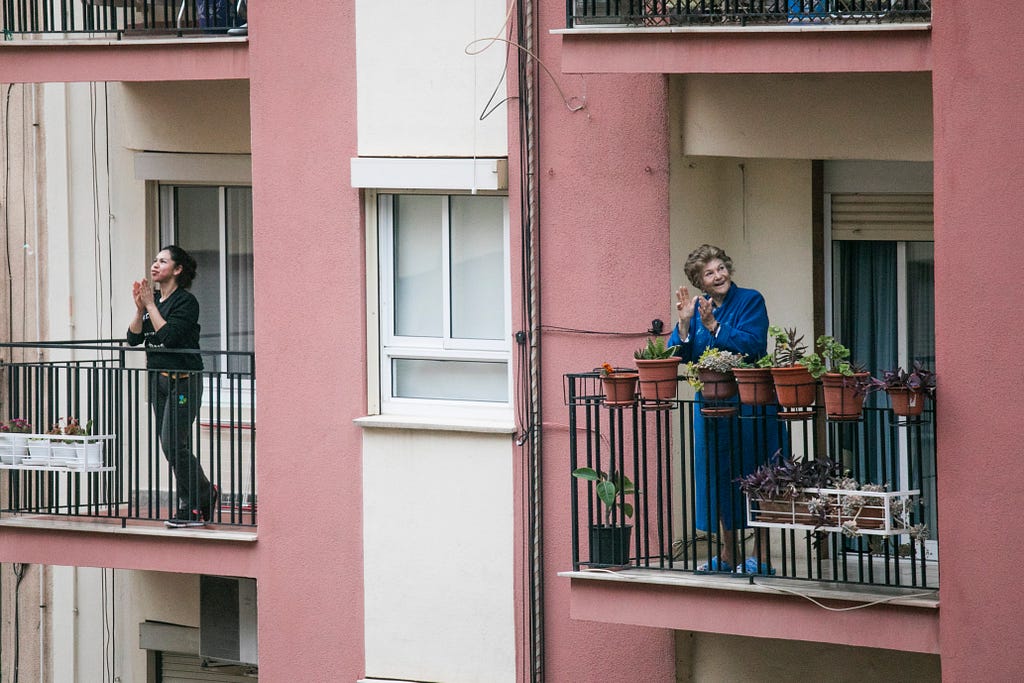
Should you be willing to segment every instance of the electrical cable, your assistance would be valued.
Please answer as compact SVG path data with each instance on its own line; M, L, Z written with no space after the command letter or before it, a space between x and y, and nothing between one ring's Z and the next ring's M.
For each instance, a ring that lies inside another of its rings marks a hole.
M14 84L10 83L7 88L5 100L4 145L5 160L4 158L3 206L5 244L4 244L8 283L8 311L7 340L12 342L13 320L13 309L12 262L10 250L10 232L9 228L10 214L9 210L10 184L10 108L11 94Z
M12 676L12 683L18 683L19 676L20 640L20 610L19 606L20 598L20 587L25 575L25 565L21 563L13 563L12 568L16 579L14 597L13 633L14 641Z

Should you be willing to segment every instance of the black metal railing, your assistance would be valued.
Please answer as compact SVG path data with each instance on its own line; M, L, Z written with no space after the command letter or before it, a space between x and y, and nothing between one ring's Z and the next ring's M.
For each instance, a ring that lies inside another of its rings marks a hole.
M765 581L774 577L851 584L931 588L938 587L937 565L930 557L930 541L938 537L934 507L936 484L934 473L935 415L932 407L915 420L897 419L888 408L866 407L860 421L831 421L816 407L804 421L771 418L772 407L745 408L745 414L703 418L706 453L723 452L713 440L732 433L726 457L708 459L706 468L728 468L728 480L735 481L750 468L750 462L768 463L777 444L785 454L814 459L823 454L840 463L858 482L886 485L889 490L918 490L905 524L887 535L867 532L856 535L784 524L764 529L746 525L747 502L734 485L727 494L712 490L715 473L697 477L695 418L703 404L694 400L648 401L641 399L624 406L609 406L604 403L599 374L591 372L564 375L565 397L569 412L569 455L565 473L569 488L572 523L572 560L574 569L608 565L596 553L595 527L632 528L625 555L613 564L656 570L698 572L709 559L723 556L723 544L731 541L733 558L756 557ZM634 514L627 518L620 505L605 506L594 483L568 476L579 466L607 473L612 482L624 474L635 484L636 492L625 497ZM706 508L705 520L714 520L727 507L738 521L732 534L722 534L713 521L698 529L698 499ZM908 527L925 524L930 540ZM753 438L738 437L745 428ZM695 489L704 480L705 491Z
M776 24L927 22L931 21L931 0L566 0L567 28L592 25L613 24L640 26L709 25L728 23L743 25Z
M103 442L102 466L15 457L5 448L0 515L47 516L116 520L123 526L134 520L167 520L180 506L172 470L159 445L154 416L148 401L149 385L155 374L145 369L145 351L140 347L126 347L121 339L88 342L0 343L2 390L0 415L6 423L18 418L29 421L34 433L42 434L55 425L65 426L72 416L84 426L91 422L91 434L113 437ZM202 403L191 431L191 449L218 493L212 504L212 523L248 527L256 526L255 391L255 357L249 352L201 351L206 370L190 373L201 378Z
M180 36L191 34L221 34L246 22L246 0L0 0L0 19L5 40L35 34L67 34L72 37L80 37L84 34L97 34L123 36L137 33L141 35L170 34Z

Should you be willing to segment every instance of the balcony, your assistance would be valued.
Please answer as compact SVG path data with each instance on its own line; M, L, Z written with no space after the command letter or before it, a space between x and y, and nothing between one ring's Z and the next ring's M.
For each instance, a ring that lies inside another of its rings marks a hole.
M799 590L890 596L928 594L938 588L934 474L935 414L930 404L921 419L898 420L888 408L867 407L859 421L832 421L817 407L801 419L770 421L761 407L752 414L703 418L736 435L745 420L754 437L753 441L732 440L729 462L709 463L707 467L729 467L729 481L740 478L744 444L754 443L754 460L764 464L770 457L767 429L775 429L784 453L814 460L825 453L861 482L921 492L913 497L904 528L888 526L858 534L843 534L836 526L820 525L798 517L757 527L739 528L733 536L732 556L739 558L758 557L758 571L741 577L729 572L697 571L710 558L721 556L726 539L713 528L711 534L697 528L698 503L732 510L739 520L750 514L746 501L733 486L725 501L707 483L703 492L697 491L694 419L702 404L686 398L654 403L640 399L624 406L606 406L598 373L565 374L564 385L569 421L569 460L565 471L570 494L572 564L574 572L611 570L630 579L660 582L703 580L736 582L740 578L781 591L797 585ZM622 473L635 484L636 492L625 497L635 513L628 519L619 506L605 507L593 483L567 476L578 467L589 467L615 477ZM596 562L588 536L592 526L604 521L617 528L633 526L624 561L612 567ZM906 527L927 524L931 539L913 538ZM710 452L719 431L708 426L704 434Z
M103 37L121 39L127 37L145 38L223 35L231 28L245 23L246 1L242 0L87 0L80 2L69 2L65 0L11 0L0 5L0 15L5 40L43 38L59 35L68 38L84 38Z
M15 456L7 449L0 468L0 522L36 526L77 524L95 529L98 523L123 529L163 528L163 522L179 508L172 471L156 439L153 414L147 399L149 373L145 368L145 350L124 346L120 340L95 342L13 343L0 344L4 422L20 417L32 424L32 432L43 434L50 426L76 416L83 427L91 421L91 434L104 436L101 452L87 461L56 457L55 448L41 457ZM257 526L254 421L255 390L254 353L203 350L202 406L192 429L192 450L211 482L219 488L219 499L213 502L213 528L250 530ZM64 440L50 437L53 446Z
M567 28L598 26L640 26L644 27L736 25L740 26L881 24L908 22L931 22L931 0L567 0Z

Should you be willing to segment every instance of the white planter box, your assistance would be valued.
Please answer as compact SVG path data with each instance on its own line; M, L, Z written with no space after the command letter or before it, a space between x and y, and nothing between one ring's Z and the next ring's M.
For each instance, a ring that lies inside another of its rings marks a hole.
M105 442L114 440L114 435L71 436L65 435L35 434L14 435L0 435L0 469L34 469L63 470L70 469L94 471L108 471L114 468L104 466Z
M893 512L901 502L920 494L919 490L905 490L890 492L876 492L853 490L808 488L803 491L810 498L822 498L829 502L828 522L824 525L818 524L816 517L809 512L806 499L771 501L774 505L770 511L759 507L759 502L746 496L747 524L755 527L801 529L843 533L844 524L854 523L860 534L889 536L910 533L910 528L893 518ZM843 513L844 502L853 497L863 498L863 505L851 514Z

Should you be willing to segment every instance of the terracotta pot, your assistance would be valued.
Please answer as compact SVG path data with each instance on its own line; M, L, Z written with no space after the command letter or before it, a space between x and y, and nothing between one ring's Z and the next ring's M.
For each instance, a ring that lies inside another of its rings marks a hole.
M776 403L775 390L770 368L737 368L733 370L737 384L741 403L748 405L768 405Z
M797 365L786 367L774 367L770 369L774 382L779 405L789 408L805 408L813 405L816 397L816 382L804 366Z
M701 391L702 397L705 404L701 409L701 413L707 416L728 416L737 413L737 408L735 404L723 404L737 394L737 386L735 377L731 372L725 373L704 369L697 369L698 378L704 385Z
M866 381L870 373L866 372L856 373L852 376L845 376L839 373L825 373L822 377L824 399L827 419L836 420L855 420L861 417L865 396L863 392L858 393L856 389L857 385Z
M924 406L924 400L925 396L923 392L915 391L905 388L891 388L887 390L892 406L894 413L899 416L910 417L916 417L922 414Z
M669 359L635 359L639 376L640 393L641 397L647 400L674 400L677 395L679 357L674 357Z
M638 379L638 373L618 373L602 377L602 382L605 398L605 404L611 406L624 406L633 404L635 400L636 387Z
M781 523L797 523L806 524L810 523L811 518L807 502L810 498L803 494L795 499L755 500L756 508L753 512L754 521Z

